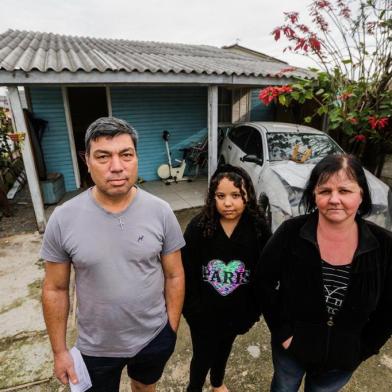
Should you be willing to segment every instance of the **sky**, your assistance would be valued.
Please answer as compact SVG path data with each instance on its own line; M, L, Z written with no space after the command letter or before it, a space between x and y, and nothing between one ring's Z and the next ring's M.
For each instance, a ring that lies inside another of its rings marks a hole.
M282 51L285 45L275 42L271 33L274 28L284 23L283 11L299 11L305 18L307 6L311 0L244 0L240 1L220 0L64 0L0 0L1 10L6 11L0 21L0 32L12 29L59 33L59 34L108 38L122 38L122 39L211 45L219 47L236 43L281 59L288 62L292 65L305 67L314 65L308 58Z

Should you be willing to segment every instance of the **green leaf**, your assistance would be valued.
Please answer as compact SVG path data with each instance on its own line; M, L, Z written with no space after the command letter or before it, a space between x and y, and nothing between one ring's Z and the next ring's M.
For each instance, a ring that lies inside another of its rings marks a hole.
M304 122L306 123L310 123L312 121L312 117L310 116L308 116L304 118Z
M328 112L328 110L326 106L322 106L317 110L317 114L321 116L322 114L323 116L323 114Z
M352 63L352 60L348 59L344 59L346 60L342 60L343 65L344 64L348 64Z
M321 89L318 90L315 94L315 95L319 95L323 94L325 90L321 88Z
M286 105L286 99L285 95L280 95L278 99L279 99L279 103L284 106Z
M294 84L292 84L292 88L296 90L303 91L304 91L304 88L302 84L296 83Z
M309 90L311 91L307 91L305 94L305 99L312 99L313 97L313 91Z
M330 123L329 128L333 130L334 129L338 128L340 124L338 123Z
M292 98L296 100L299 100L300 96L301 95L297 92L295 91L291 93Z
M331 111L329 115L330 121L335 122L341 122L342 118L340 114L340 112L339 108L335 108L335 109Z

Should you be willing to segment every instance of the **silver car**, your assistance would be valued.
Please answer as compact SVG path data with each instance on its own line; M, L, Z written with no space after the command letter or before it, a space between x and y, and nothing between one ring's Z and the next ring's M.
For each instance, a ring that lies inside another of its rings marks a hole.
M328 154L343 152L342 148L331 138L325 133L307 126L284 123L270 122L248 122L236 124L226 133L220 149L219 158L219 164L227 163L244 168L251 177L255 187L258 200L265 210L273 232L285 219L304 213L300 203L303 190L311 171L317 162ZM389 187L372 174L365 170L371 193L373 205L372 213L367 219L391 230L391 216L392 196Z

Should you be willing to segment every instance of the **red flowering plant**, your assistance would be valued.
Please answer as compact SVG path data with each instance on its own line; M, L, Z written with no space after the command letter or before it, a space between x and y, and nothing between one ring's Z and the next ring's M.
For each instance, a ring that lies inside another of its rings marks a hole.
M384 151L392 149L392 0L312 0L309 9L309 15L312 21L311 26L301 22L301 15L297 12L285 12L285 23L272 31L275 40L287 39L288 43L286 49L313 59L317 67L312 70L315 76L311 79L295 79L289 86L277 87L268 87L260 92L259 98L266 104L275 101L284 106L289 106L294 102L301 104L311 100L317 104L313 113L303 120L310 123L315 116L325 116L324 131L331 131L341 142L343 134L348 148L366 154L366 148L357 149L356 143L377 145Z
M270 86L260 91L259 95L259 99L267 106L273 101L277 98L279 97L280 101L285 99L285 94L290 94L293 90L294 89L290 86ZM284 102L281 103L284 104Z

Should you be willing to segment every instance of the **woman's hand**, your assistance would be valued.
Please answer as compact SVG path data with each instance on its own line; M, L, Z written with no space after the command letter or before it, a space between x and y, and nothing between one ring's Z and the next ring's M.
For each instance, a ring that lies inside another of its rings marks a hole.
M292 335L291 337L290 337L282 343L283 348L286 350L288 349L291 344L293 337Z

